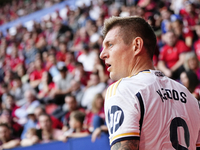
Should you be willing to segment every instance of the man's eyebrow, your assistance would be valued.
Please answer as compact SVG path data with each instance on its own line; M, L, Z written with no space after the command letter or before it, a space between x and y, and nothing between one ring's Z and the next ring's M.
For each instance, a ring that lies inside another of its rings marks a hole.
M105 45L113 41L111 40L113 39L108 39L102 43L105 44Z
M111 42L108 40L103 42L103 47L105 44L105 46L109 44L107 43Z

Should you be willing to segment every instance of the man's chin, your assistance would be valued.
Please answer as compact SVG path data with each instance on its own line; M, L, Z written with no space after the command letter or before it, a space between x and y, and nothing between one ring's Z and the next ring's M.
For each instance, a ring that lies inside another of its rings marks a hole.
M110 72L110 78L114 81L116 81L120 79L119 77L114 74L115 73Z

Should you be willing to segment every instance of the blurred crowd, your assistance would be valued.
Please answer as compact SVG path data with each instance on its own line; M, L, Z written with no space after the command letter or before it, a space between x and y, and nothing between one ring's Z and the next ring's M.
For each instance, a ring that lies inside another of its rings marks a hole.
M115 81L111 80L107 71L107 67L99 57L102 47L103 36L101 31L105 19L111 16L130 16L137 15L142 17L147 20L154 30L157 37L157 46L154 56L153 61L155 68L161 70L165 75L182 84L200 101L200 69L199 65L200 57L200 4L199 0L178 0L174 1L170 0L134 0L118 1L92 0L89 5L83 3L74 9L67 5L61 16L57 9L57 18L50 17L40 22L35 22L31 31L21 25L16 26L16 34L6 34L0 33L0 93L1 97L0 114L0 134L1 148L6 149L12 148L18 146L29 146L38 143L46 143L57 140L64 141L71 137L75 138L87 136L92 134L92 142L103 131L107 130L104 119L104 103L106 88ZM24 9L24 15L28 14L25 10L29 9L30 1L34 4L29 12L32 12L45 7L39 0L21 1L19 0L0 8L0 20L2 24L13 19L10 12L20 13L16 10ZM7 21L1 21L4 16L8 16ZM54 3L55 1L46 0L44 3Z
M0 6L0 25L2 25L14 20L18 18L29 14L42 9L50 7L55 4L60 2L62 0L41 0L11 0L11 2L9 3L2 4L2 6Z

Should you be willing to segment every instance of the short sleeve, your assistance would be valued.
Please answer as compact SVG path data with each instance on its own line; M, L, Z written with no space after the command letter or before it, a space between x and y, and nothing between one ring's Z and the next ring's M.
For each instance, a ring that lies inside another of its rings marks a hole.
M105 109L106 121L108 128L110 136L110 144L111 146L117 142L123 141L124 140L139 139L140 135L140 122L139 124L140 116L140 109L138 101L136 98L124 94L124 96L121 96L117 95L110 98L105 102Z

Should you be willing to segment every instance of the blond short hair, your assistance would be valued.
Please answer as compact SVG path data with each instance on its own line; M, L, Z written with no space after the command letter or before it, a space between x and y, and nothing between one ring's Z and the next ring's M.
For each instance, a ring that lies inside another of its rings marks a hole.
M143 18L136 16L122 17L118 17L114 16L107 19L106 19L104 23L104 27L102 32L104 36L105 37L110 30L115 27L119 27L119 33L123 40L125 44L129 45L133 40L136 37L140 37L143 39L145 50L146 48L147 52L151 58L152 59L154 54L157 42L155 33L154 32L152 28Z

